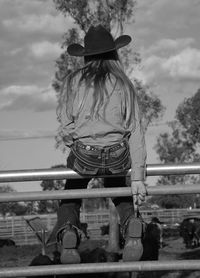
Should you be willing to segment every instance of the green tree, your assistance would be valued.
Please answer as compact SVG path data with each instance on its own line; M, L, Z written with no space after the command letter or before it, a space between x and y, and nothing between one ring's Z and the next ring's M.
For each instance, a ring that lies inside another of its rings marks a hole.
M136 5L136 1L132 0L107 0L103 1L93 0L54 0L55 5L57 10L61 11L65 16L70 15L73 19L75 24L79 26L82 31L86 32L91 24L97 25L95 24L103 23L106 28L110 29L115 27L123 34L124 23L133 20L132 18L135 5Z
M194 144L195 146L199 146L200 142L200 93L200 89L198 89L194 96L185 99L178 107L176 112L176 116L178 120L184 128L186 133L185 136L189 142Z
M7 214L12 215L22 215L26 214L27 210L27 205L20 202L7 202L5 203L0 203L0 216L1 214L4 218ZM17 191L13 189L13 188L8 185L1 185L0 188L0 194L9 193L13 193Z
M177 107L176 114L176 119L169 124L171 128L171 134L167 133L160 134L156 144L155 149L159 155L161 163L183 163L198 162L200 159L200 155L198 150L200 139L199 135L196 134L199 133L199 127L196 123L200 124L200 119L198 118L200 99L200 90L198 90L196 94L190 98L186 99ZM195 205L200 206L200 203L197 198L195 194L188 194L186 195L180 195L170 196L172 195L159 196L151 198L150 202L156 203L163 207L169 208L170 207L186 207ZM193 175L170 175L162 177L158 180L158 185L170 185L199 182L199 176Z
M153 93L148 85L144 85L140 80L135 79L134 81L135 87L138 93L139 97L139 104L142 116L142 124L145 130L147 130L148 126L157 120L161 119L162 116L165 109L161 101L158 97L158 96Z
M46 200L44 201L39 201L38 204L38 213L50 213L55 212L58 208L58 201L56 200ZM43 180L40 185L41 185L43 191L50 190L48 191L55 190L59 190L64 189L64 181L62 180ZM57 165L55 166L50 167L53 169L67 168L63 165Z

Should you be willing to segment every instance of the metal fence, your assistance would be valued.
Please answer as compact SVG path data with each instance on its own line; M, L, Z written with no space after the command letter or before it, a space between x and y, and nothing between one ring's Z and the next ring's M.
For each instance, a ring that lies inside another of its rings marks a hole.
M62 274L93 273L136 271L181 270L200 270L200 260L183 260L181 261L134 262L101 263L95 264L63 265L31 267L4 268L0 269L0 277L19 277L24 276L28 277L33 276L38 276ZM44 192L38 192L6 193L0 195L0 202L23 201L35 200L58 199L85 198L105 197L126 196L131 196L131 189L127 187L128 188L115 188L72 190ZM50 179L65 179L82 178L78 174L71 170L67 169L42 169L40 170L28 170L6 171L0 172L0 182L5 182L28 181ZM146 172L148 176L175 175L200 174L200 163L192 163L190 164L184 164L162 165L157 164L151 165L147 165ZM196 193L200 193L200 184L192 184L190 185L162 186L149 187L148 190L149 195L177 194Z
M38 244L38 239L36 236L34 231L27 224L26 219L29 220L33 219L37 216L35 215L16 216L12 216L0 217L0 239L7 239L9 238L13 240L17 246L30 245ZM140 210L141 215L145 222L150 222L151 218L155 216L157 217L164 223L169 227L174 227L176 223L180 224L184 218L194 216L200 216L200 209L158 209L144 210ZM91 240L100 240L108 237L101 235L101 226L109 224L110 218L110 210L96 210L92 212L82 211L80 214L80 219L81 223L87 223L87 234ZM55 224L57 219L57 215L55 214L43 214L37 215L46 228L46 231L50 234Z
M40 218L41 222L46 227L46 231L50 234L56 222L57 218L57 214L39 214L41 215L36 215L14 216L0 217L0 239L11 239L15 241L16 246L31 245L37 244L39 243L34 231L27 224L26 220L30 220L35 218L36 216ZM100 227L109 223L109 210L99 210L92 213L81 212L80 217L81 223L88 223L87 231L87 235L92 239L98 240L102 239Z

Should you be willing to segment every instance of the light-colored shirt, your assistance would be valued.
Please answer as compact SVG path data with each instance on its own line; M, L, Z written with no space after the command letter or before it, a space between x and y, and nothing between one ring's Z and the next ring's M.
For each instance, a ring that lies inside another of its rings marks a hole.
M85 88L81 87L79 89L73 105L72 115L73 120L68 118L65 111L65 104L61 115L62 131L64 138L65 145L69 147L73 144L73 140L79 140L84 144L88 145L107 146L118 143L128 134L130 134L129 141L131 161L132 161L131 172L131 180L145 180L146 156L146 151L144 134L141 126L138 107L137 98L135 98L135 114L129 127L125 127L124 119L122 115L120 87L109 81L107 88L109 96L105 109L101 108L99 112L99 118L91 117L91 107L93 103L93 87L90 88L83 104L81 111L77 117L77 112L82 102ZM73 88L77 90L77 87Z

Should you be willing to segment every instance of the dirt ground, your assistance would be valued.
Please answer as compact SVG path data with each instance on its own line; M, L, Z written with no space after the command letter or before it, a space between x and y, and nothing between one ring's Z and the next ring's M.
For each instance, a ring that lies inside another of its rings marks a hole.
M41 248L40 245L33 246L6 247L0 248L0 267L28 266L33 258L41 252ZM190 249L186 249L183 243L181 238L170 238L165 241L165 247L160 250L159 260L163 261L164 260L172 260L193 259L200 259L200 248ZM200 278L200 271L180 271L178 272L159 272L153 273L148 272L141 274L141 273L136 277L161 278ZM89 240L83 243L82 250L85 248L92 250L93 248L100 247L104 246L106 242L104 241L95 241ZM130 277L126 274L121 273L116 276L119 278ZM47 252L52 258L52 251L50 247Z

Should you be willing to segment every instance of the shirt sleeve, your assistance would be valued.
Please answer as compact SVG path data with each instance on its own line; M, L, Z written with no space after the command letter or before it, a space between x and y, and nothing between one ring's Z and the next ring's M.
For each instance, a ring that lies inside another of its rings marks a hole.
M140 181L140 180L144 181L146 177L146 155L147 157L144 132L141 123L141 119L137 100L137 96L135 99L135 120L134 118L135 124L133 128L132 127L131 134L129 140L130 152L132 164L131 171L131 180Z
M72 136L75 125L74 127L74 121L73 119L69 119L66 112L66 106L64 105L60 114L59 120L60 122L60 126L58 131L63 139L64 143L67 147L70 147L73 143L73 136Z

